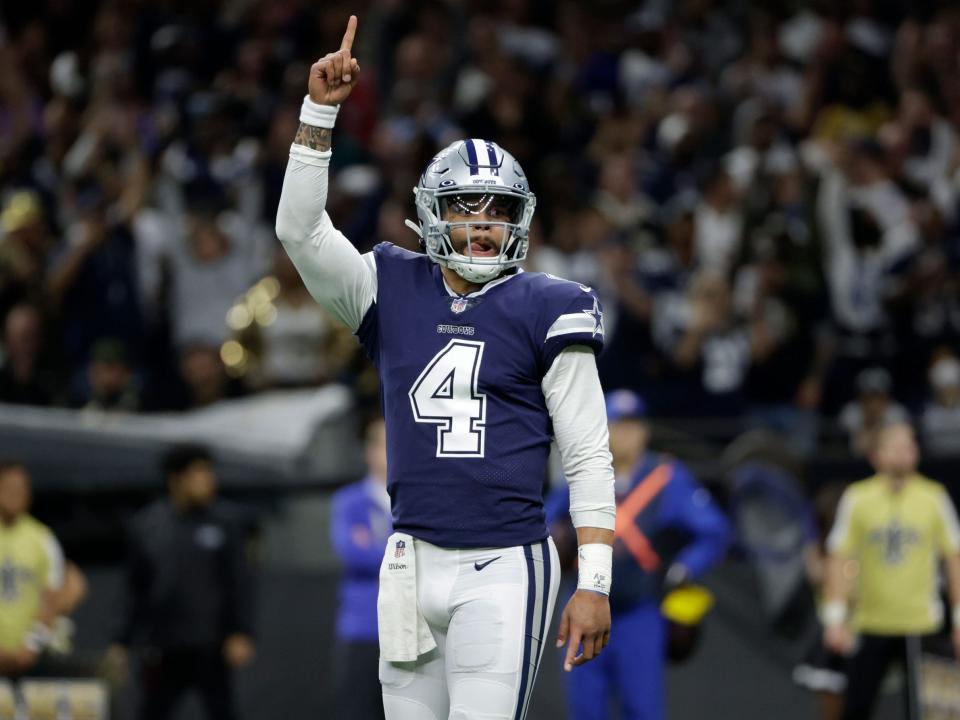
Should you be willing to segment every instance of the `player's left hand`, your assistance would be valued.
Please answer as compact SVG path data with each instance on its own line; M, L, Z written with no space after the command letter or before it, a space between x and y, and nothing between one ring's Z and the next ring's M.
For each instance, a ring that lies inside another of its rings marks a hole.
M609 641L611 625L611 616L608 596L588 590L577 590L567 604L561 617L557 643L558 648L567 643L566 656L564 660L564 670L570 672L574 666L578 666L598 656ZM582 652L576 653L582 644Z

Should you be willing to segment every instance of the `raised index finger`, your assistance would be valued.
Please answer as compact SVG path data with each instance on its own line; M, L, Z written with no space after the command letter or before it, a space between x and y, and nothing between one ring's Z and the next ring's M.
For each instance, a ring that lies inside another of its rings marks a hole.
M355 35L357 26L357 18L355 15L351 15L348 21L348 23L341 45L341 50L351 50Z

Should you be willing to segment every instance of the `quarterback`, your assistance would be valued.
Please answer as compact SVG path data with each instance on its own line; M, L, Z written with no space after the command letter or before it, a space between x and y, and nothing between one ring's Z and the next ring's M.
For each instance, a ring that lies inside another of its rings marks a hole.
M315 300L354 331L379 372L387 438L388 484L394 527L381 565L378 612L381 687L387 720L524 719L558 592L560 565L546 528L542 493L551 441L556 439L570 487L571 512L579 543L579 585L563 611L556 646L566 645L565 670L596 657L607 643L610 631L609 595L615 518L614 487L603 396L594 359L603 342L602 309L592 288L547 275L522 271L536 199L518 162L494 142L476 139L459 140L437 154L413 189L418 223L407 222L419 235L423 253L414 253L384 242L363 256L333 225L325 210L333 130L339 107L357 83L361 67L350 54L358 20L351 15L340 49L313 63L286 172L276 225L277 233Z

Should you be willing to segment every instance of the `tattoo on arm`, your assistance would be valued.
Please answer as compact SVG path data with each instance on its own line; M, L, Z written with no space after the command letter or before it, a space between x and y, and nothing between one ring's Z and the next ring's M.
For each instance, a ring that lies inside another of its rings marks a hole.
M322 152L331 150L332 133L332 129L317 127L300 123L298 130L294 139L294 143Z

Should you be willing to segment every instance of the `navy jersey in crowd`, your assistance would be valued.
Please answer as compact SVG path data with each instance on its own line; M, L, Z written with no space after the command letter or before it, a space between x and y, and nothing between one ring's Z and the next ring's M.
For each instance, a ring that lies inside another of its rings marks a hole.
M539 273L518 272L488 283L478 292L459 297L445 287L440 267L427 258L384 243L375 248L378 292L357 333L380 373L389 462L389 484L395 529L442 547L512 546L541 541L547 536L542 499L552 428L540 383L558 354L569 345L586 345L599 353L603 340L602 313L595 292L585 286Z

